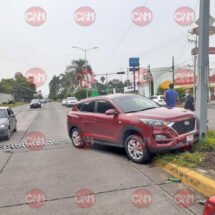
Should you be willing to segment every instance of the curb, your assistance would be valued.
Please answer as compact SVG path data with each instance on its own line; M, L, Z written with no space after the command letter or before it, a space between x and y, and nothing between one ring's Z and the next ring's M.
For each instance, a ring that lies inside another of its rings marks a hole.
M193 188L200 193L201 193L208 197L215 195L215 180L211 179L200 174L190 169L184 167L180 167L174 164L170 163L165 163L161 161L155 161L155 165L159 167L171 175L179 179L185 184Z

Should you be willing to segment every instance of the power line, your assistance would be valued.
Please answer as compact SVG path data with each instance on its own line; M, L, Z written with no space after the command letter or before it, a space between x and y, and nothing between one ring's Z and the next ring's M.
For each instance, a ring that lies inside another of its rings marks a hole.
M33 67L39 67L35 65L24 61L20 60L10 57L6 56L2 54L0 54L0 57L10 61L17 62L17 63L27 65ZM43 69L47 70L58 71L58 72L63 69L50 68L42 67Z
M115 51L119 46L127 35L129 31L130 31L134 24L132 22L123 34L119 41L118 41L110 53L103 61L98 67L100 67L110 59ZM146 0L143 6L145 7L148 2L148 0Z

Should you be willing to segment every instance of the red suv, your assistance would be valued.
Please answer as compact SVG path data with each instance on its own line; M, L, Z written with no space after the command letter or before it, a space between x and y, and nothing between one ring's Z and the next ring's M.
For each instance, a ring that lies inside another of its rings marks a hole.
M189 148L194 142L198 141L197 121L193 112L180 108L175 108L169 109L165 107L161 107L154 102L140 95L124 94L116 94L105 96L92 98L83 100L74 105L71 111L68 112L67 118L68 132L74 146L78 148L84 148L90 139L95 143L121 147L125 148L128 158L137 163L144 163L150 160L152 154L182 148Z

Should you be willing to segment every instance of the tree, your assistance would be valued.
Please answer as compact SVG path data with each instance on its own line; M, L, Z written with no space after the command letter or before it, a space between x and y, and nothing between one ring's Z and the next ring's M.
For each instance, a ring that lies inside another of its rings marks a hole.
M49 92L50 90L49 98L51 99L55 99L53 100L57 99L59 88L60 90L60 78L58 76L54 75L54 77L52 79L49 84Z
M88 62L82 59L78 59L80 60L73 60L71 64L72 65L67 66L66 72L71 72L73 77L74 84L75 84L77 88L77 86L82 88L82 83L84 80L87 81L86 76L90 74L91 75L93 74L92 69L90 65L88 65ZM87 64L87 69L86 67Z
M105 79L106 80L104 76L103 75L100 79L103 84L104 84Z
M49 98L54 99L61 99L73 94L77 92L82 88L83 88L82 83L87 80L86 75L92 75L93 73L90 65L87 65L87 70L86 72L85 66L87 62L82 59L78 59L80 60L73 60L70 65L67 66L65 72L60 74L59 76L54 75L51 81L50 80L49 87L50 91Z
M21 76L18 76L14 79L2 79L0 83L0 88L2 93L11 94L14 96L15 101L30 101L33 97L33 95L36 91L36 86L32 83L28 81L25 77Z

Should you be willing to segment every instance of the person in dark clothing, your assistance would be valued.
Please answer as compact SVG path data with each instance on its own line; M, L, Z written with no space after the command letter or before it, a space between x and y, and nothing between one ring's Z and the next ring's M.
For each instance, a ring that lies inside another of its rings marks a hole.
M176 102L178 101L178 96L179 96L177 92L175 90L174 92L174 88L173 90L174 86L175 85L171 84L170 83L169 88L166 92L165 90L164 96L165 102L166 100L166 107L168 108L172 108L176 106Z
M186 95L184 107L185 109L193 111L195 110L194 105L194 99L190 92L190 90L186 90L185 96Z

